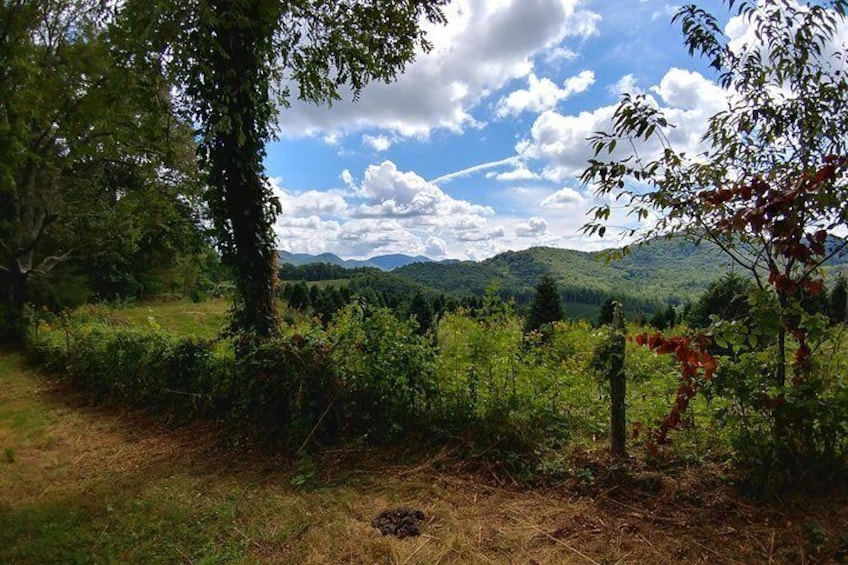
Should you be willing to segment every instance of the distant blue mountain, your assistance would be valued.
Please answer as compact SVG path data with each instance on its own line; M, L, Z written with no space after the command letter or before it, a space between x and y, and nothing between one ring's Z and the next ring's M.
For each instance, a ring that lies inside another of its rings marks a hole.
M372 257L367 261L372 264L373 264L382 269L388 271L414 263L426 263L433 262L433 260L425 256L420 255L414 256L410 256L402 254L389 254Z
M327 263L341 266L347 268L355 268L366 267L379 268L378 266L367 261L349 260L343 259L332 253L325 253L317 255L313 255L304 253L292 253L285 251L278 251L278 255L280 263L289 263L293 265L298 266L315 263Z
M289 263L296 266L314 263L327 263L352 269L354 268L369 267L387 271L414 263L433 262L430 258L423 256L410 256L402 254L392 254L376 256L366 260L345 260L332 253L325 253L317 255L302 253L292 253L285 251L278 251L278 256L281 263Z

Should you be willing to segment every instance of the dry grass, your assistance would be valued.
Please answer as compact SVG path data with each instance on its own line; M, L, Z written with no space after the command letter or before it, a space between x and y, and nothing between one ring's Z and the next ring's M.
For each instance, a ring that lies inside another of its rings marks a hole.
M506 473L479 465L473 469L447 452L423 455L397 449L391 451L337 450L310 462L299 462L224 443L225 432L210 423L169 429L141 414L91 406L76 393L24 370L17 355L0 352L0 563L386 563L399 564L538 563L825 563L832 559L848 529L848 500L845 493L792 498L761 505L741 497L726 482L705 468L637 469L601 480L605 463L589 455L585 465L594 465L598 482L584 491L573 485L531 489L520 489ZM400 540L381 536L369 523L381 510L404 505L423 510L427 517L420 537Z

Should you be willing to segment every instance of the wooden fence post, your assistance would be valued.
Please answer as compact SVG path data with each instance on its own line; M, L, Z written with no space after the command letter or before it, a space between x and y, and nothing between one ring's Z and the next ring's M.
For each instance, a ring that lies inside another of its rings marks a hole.
M608 376L610 383L611 409L611 422L610 447L612 455L617 458L626 458L626 410L625 405L626 389L624 365L625 357L625 331L621 303L615 302L613 306L613 334L609 352L609 371Z

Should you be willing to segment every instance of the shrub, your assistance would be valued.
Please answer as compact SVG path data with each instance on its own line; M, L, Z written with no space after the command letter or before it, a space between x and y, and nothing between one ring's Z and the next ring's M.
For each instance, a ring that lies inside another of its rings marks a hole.
M337 379L338 400L342 403L344 422L349 431L363 433L380 440L393 438L415 426L421 427L419 420L425 418L437 394L434 371L434 351L425 338L418 334L417 322L413 320L399 320L386 308L372 309L361 304L352 304L341 310L332 323L327 333L331 345L330 354Z
M520 321L516 316L495 308L475 320L463 311L444 315L439 324L437 334L439 349L436 365L439 392L437 409L443 426L451 433L458 434L478 443L482 449L496 448L499 453L533 454L538 446L561 443L576 429L594 427L586 424L580 409L590 404L596 390L594 380L585 378L588 353L578 356L577 347L570 335L572 327L588 334L587 326L558 323L551 325L544 340L539 332L531 332L525 339Z
M213 341L174 337L155 327L137 328L114 324L91 308L83 308L70 315L56 316L41 312L30 335L28 351L30 360L48 371L63 373L78 386L91 392L99 399L122 403L187 418L196 417L222 417L231 397L235 374L232 356L217 350Z

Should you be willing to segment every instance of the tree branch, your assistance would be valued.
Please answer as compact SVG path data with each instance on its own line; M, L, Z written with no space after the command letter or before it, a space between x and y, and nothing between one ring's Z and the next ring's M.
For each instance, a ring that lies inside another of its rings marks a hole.
M38 267L32 269L32 272L42 276L44 276L50 272L56 265L69 259L74 251L75 251L79 248L74 248L61 255L44 257Z

